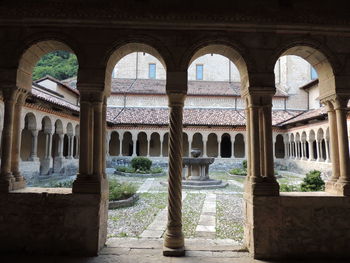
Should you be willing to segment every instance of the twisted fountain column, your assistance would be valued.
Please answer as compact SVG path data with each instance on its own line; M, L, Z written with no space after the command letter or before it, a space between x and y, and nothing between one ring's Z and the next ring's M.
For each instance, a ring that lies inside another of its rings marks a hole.
M182 230L182 141L183 133L182 129L183 113L183 109L185 97L185 93L168 93L170 111L169 122L169 165L168 192L168 219L167 228L164 237L164 246L163 255L168 256L182 256L185 254L184 247L184 236Z

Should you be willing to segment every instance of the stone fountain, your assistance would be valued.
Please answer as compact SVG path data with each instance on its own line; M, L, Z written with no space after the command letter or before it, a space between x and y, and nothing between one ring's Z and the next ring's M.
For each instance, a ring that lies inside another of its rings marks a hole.
M201 151L198 149L192 149L191 153L192 157L183 157L183 167L184 165L183 173L182 188L187 189L213 189L226 187L228 184L227 182L223 182L220 180L209 179L209 165L214 162L215 158L211 157L198 157L201 155Z

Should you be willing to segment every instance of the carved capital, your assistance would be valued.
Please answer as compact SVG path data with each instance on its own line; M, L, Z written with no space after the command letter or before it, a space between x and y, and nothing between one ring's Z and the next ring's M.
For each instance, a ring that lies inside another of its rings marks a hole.
M168 98L169 107L174 107L179 106L177 107L182 107L184 106L184 102L186 97L186 95L185 93L175 92L169 92L168 94L167 92Z

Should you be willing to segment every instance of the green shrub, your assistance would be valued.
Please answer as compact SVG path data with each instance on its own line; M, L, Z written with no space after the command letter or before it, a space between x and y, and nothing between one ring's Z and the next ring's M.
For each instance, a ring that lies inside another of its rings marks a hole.
M306 176L301 184L301 191L305 192L314 191L323 191L324 189L325 182L322 180L321 176L321 172L317 170L313 170L306 174Z
M244 169L239 168L235 168L229 171L230 174L239 175L245 176L247 175L247 171Z
M296 192L300 191L300 187L296 185L282 184L280 184L280 192Z
M131 160L131 167L135 169L137 171L149 171L152 165L152 161L149 159L145 157L136 157Z
M247 160L243 160L242 163L243 169L247 170Z
M73 179L71 180L62 181L51 183L50 182L49 187L58 188L71 188L73 185L74 180Z
M115 168L117 169L116 170L120 172L129 173L135 173L136 170L134 168L125 166L119 166Z
M120 183L115 179L110 179L109 182L109 199L110 201L114 201L124 199L126 199L130 197L134 194L136 193L136 187L134 184L125 182Z
M163 169L160 167L155 167L151 169L151 172L152 174L163 173Z

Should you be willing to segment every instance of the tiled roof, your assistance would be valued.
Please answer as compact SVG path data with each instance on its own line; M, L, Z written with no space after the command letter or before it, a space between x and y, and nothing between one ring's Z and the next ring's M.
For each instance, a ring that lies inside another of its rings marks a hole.
M61 81L49 75L46 75L46 76L42 78L35 81L35 83L39 83L44 80L48 79L60 85L70 91L76 94L77 95L79 95L79 91L73 86L73 81L72 81L74 78L72 78L65 80ZM70 80L70 82L67 81ZM76 79L76 76L75 78Z
M33 87L31 92L33 96L40 99L56 105L72 110L78 112L80 111L80 107L76 105L70 103L62 99L48 94L40 91L34 88Z
M216 108L208 109L194 109L184 108L184 116L183 125L220 126L240 126L245 125L245 110L223 109ZM126 109L118 108L108 108L107 113L107 119L112 123L116 125L126 124L145 125L168 125L168 108L124 108ZM272 112L273 125L275 125L286 119L288 119L300 114L300 111L277 111Z
M131 94L166 94L166 80L152 79L121 79L113 78L111 92L113 93L122 94L126 93ZM215 81L188 81L188 95L202 95L225 96L240 96L240 82ZM276 91L276 96L288 96L288 94L277 88Z
M281 125L279 126L295 123L300 121L312 119L317 117L320 116L327 114L327 110L326 107L320 107L322 108L302 112L294 118L290 119L287 119L278 124Z

